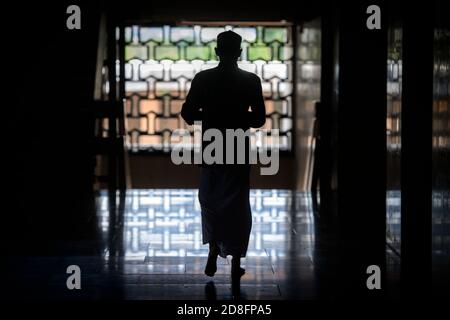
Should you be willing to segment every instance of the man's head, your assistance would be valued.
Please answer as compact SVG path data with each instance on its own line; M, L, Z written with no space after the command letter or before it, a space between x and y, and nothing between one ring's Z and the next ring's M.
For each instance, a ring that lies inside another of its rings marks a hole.
M242 52L241 45L242 37L238 34L232 31L226 31L221 33L217 37L217 46L215 49L216 54L220 57L221 60L237 60Z

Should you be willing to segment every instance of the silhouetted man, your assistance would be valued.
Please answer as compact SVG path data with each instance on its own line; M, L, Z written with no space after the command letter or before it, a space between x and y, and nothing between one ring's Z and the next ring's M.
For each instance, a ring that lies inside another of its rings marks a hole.
M241 53L241 36L231 30L218 34L216 53L220 59L219 65L215 68L199 72L192 81L191 87L181 111L181 115L190 126L197 120L201 120L203 133L208 129L216 129L222 131L225 142L225 129L241 129L246 130L252 127L256 128L264 125L266 114L260 79L257 75L238 69L237 61ZM217 270L217 259L218 255L224 258L230 254L232 258L232 280L239 279L246 271L240 267L240 258L245 257L248 245L252 222L251 212L249 200L249 181L250 165L248 160L249 144L246 143L245 151L246 155L246 164L222 164L202 165L201 179L199 191L199 200L201 204L203 243L209 243L209 253L205 271L206 275L213 276ZM225 158L226 150L222 150Z

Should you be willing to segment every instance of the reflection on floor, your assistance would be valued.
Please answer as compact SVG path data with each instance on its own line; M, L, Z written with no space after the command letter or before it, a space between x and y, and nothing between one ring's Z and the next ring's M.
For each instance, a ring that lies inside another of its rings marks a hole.
M386 224L387 242L390 247L390 249L394 250L399 255L401 251L401 194L400 190L389 190L386 194Z
M111 219L107 193L100 193L97 199L98 217L93 223L97 224L99 231L96 236L62 242L60 250L46 256L25 254L12 258L7 274L16 275L6 279L13 290L12 295L18 298L71 299L233 299L230 281L230 260L219 258L219 267L215 277L210 278L203 274L208 250L202 243L200 210L196 190L152 189L152 190L128 190L117 219ZM242 299L334 299L339 289L334 285L336 277L336 238L333 226L328 223L316 223L309 194L285 190L251 190L253 224L248 253L242 263L247 272L242 279L240 289ZM399 193L387 193L387 216L391 235L399 235ZM393 298L398 295L399 256L388 248L387 253L387 270ZM66 284L68 276L66 270L69 265L78 265L81 269L81 290L68 290Z
M97 199L98 219L91 222L99 227L94 236L82 236L76 239L56 240L57 250L45 250L35 255L25 252L10 258L1 265L9 276L5 279L10 298L29 299L184 299L233 299L230 281L230 260L220 258L218 271L212 279L203 274L208 248L202 243L200 210L196 190L151 189L153 190L128 190L117 219L111 219L107 193L100 193ZM315 222L309 194L285 190L251 190L253 224L248 253L242 263L247 272L242 279L240 289L242 299L335 299L340 292L335 283L337 276L336 238L335 229L330 221ZM448 207L448 194L443 197L434 196L433 253L435 269L445 271L448 264L448 222L444 213ZM392 243L387 252L387 271L390 297L398 297L399 257ZM399 241L400 199L398 192L387 194L387 222L391 232ZM81 269L81 290L68 290L66 283L69 276L66 271L69 265L78 265Z
M230 261L220 258L218 272L214 278L209 278L202 273L208 252L207 246L202 244L200 209L196 190L130 190L126 199L123 228L123 239L116 239L124 244L116 247L114 252L107 248L104 255L105 262L102 272L123 282L122 293L124 299L202 299L209 298L226 299L231 298L230 271ZM255 299L314 298L314 220L311 208L310 197L287 190L251 190L251 202L253 217L253 225L247 257L241 261L247 272L241 280L241 293L244 298ZM108 233L109 216L107 195L103 194L99 199L100 203L101 224L103 232ZM297 290L293 290L293 279L297 281Z
M450 276L449 272L450 268L450 193L446 190L439 190L435 189L432 193L433 216L432 225L432 247L433 285L435 290L443 293L442 297L448 297L448 289L450 286Z
M97 199L98 218L83 222L90 229L82 234L70 232L74 226L54 223L49 228L59 225L67 235L64 239L45 237L46 230L38 230L39 237L34 238L28 247L21 247L11 256L4 257L0 266L4 275L4 289L10 299L227 299L233 299L230 281L230 260L219 258L218 272L213 279L202 274L207 254L207 246L202 245L200 212L196 190L180 190L155 189L151 190L129 190L115 220L110 217L107 193L100 193ZM252 190L251 197L253 224L248 254L242 262L247 271L241 282L241 299L334 299L339 297L339 288L336 284L337 272L336 228L332 222L325 220L315 221L309 194L283 190ZM448 283L449 255L448 251L449 227L448 211L450 195L445 192L433 192L433 257L434 285L444 293ZM397 247L400 239L400 192L387 192L388 240L397 239ZM387 249L387 281L389 297L399 298L399 258L395 240ZM71 265L78 265L81 270L81 290L68 290L66 283L69 276L66 268Z
M52 251L44 250L42 254L33 255L26 252L19 256L12 257L6 264L10 276L6 280L10 298L29 299L233 299L230 281L230 260L220 258L218 271L212 279L203 274L207 253L207 246L202 244L200 211L196 190L154 190L129 190L116 218L112 220L109 210L107 193L102 193L97 197L98 219L92 221L99 229L94 235L62 241L55 239L58 248ZM330 298L335 261L329 245L336 242L329 227L316 225L311 208L311 200L308 194L284 190L252 190L251 197L253 224L248 254L242 262L246 270L240 285L240 299L305 299ZM66 270L72 264L81 268L81 290L68 290L66 285L69 275Z

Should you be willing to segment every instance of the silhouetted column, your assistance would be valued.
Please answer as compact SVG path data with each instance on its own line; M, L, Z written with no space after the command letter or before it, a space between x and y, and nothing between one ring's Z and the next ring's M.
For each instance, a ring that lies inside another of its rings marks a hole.
M401 204L401 270L403 294L414 296L423 295L422 289L429 286L431 278L431 195L432 145L432 110L433 88L433 44L432 5L425 6L410 2L404 8L403 55L402 129L401 172L401 187L402 191Z
M365 1L359 5L353 2L339 5L339 42L338 60L339 80L337 88L338 94L338 156L337 171L338 201L339 247L339 267L338 271L339 287L346 295L346 299L350 297L361 298L382 296L385 288L384 275L385 270L386 212L386 104L387 27L385 22L387 13L383 1ZM366 22L369 16L366 12L368 6L375 4L380 7L382 20L381 29L367 29ZM369 290L366 285L366 281L369 276L366 271L369 265L379 266L381 270L381 290Z

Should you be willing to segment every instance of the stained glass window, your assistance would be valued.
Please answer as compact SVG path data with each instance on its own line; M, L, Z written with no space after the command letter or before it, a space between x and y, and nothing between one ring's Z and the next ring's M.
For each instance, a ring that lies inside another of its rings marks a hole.
M219 33L231 29L243 37L242 54L238 63L240 68L257 74L262 80L263 93L266 101L267 119L264 129L279 129L281 150L291 151L292 135L292 100L293 90L292 69L293 53L291 28L284 26L203 26L199 25L185 26L173 26L167 25L146 27L134 25L125 28L125 90L128 143L132 152L169 152L171 148L170 137L174 129L183 128L193 132L193 128L188 127L181 117L180 112L191 82L197 72L214 67L219 63L215 54L216 38Z

